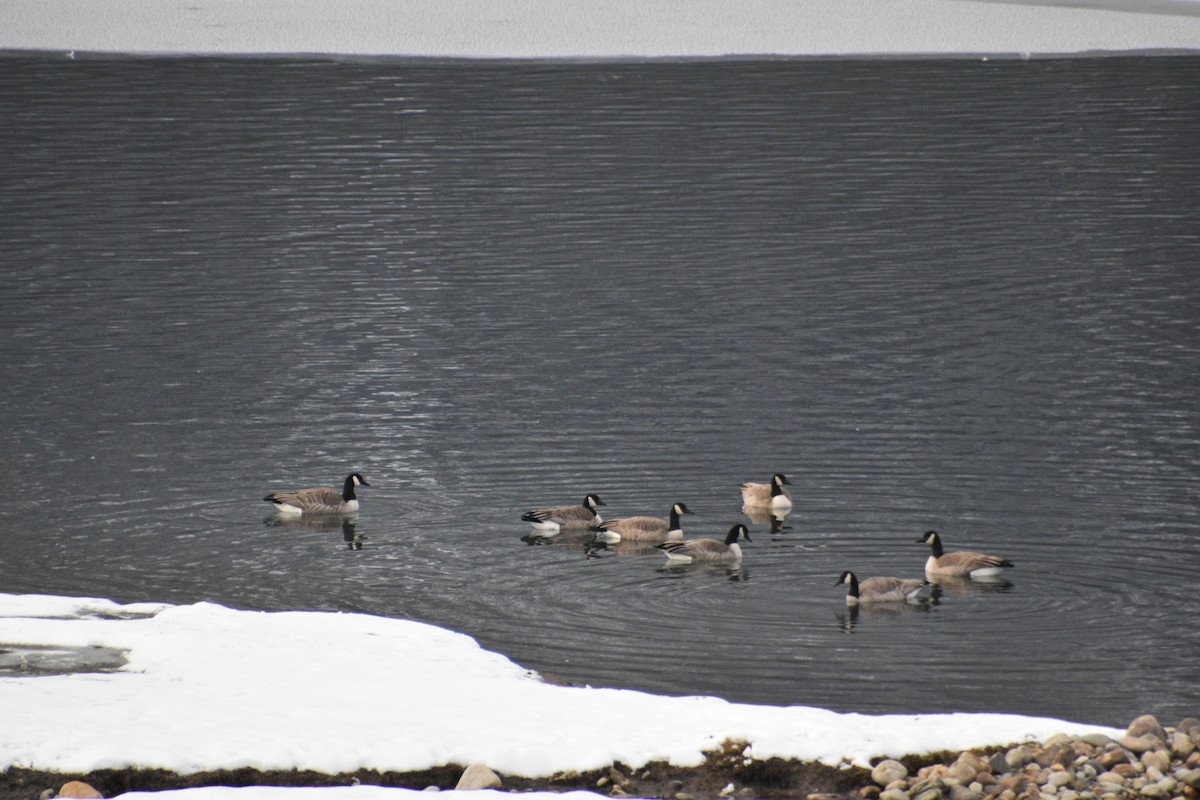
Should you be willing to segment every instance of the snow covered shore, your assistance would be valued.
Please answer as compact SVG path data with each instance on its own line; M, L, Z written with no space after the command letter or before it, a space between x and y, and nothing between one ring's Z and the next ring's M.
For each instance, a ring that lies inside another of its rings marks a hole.
M633 691L550 685L501 655L483 650L469 637L422 623L356 614L239 611L207 603L186 606L120 605L105 600L43 596L0 595L0 642L9 663L24 653L26 669L10 669L0 677L0 765L78 774L106 768L161 768L181 773L246 767L264 770L308 769L335 774L357 770L410 771L451 763L485 763L505 774L535 776L600 768L618 761L634 767L659 759L681 767L701 764L705 753L727 738L749 740L752 758L784 757L835 765L867 765L876 758L1045 739L1055 733L1121 735L1123 731L1050 719L995 714L859 715L813 708L740 705L712 697L663 697ZM110 672L71 672L95 653L124 652L128 663Z

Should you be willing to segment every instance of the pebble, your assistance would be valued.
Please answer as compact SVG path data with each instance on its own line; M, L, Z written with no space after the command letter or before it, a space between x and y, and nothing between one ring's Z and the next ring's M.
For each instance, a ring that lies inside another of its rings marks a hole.
M1185 758L1192 754L1197 748L1196 741L1188 734L1178 729L1171 737L1170 744L1172 754L1180 758Z
M1041 743L1024 743L1001 751L964 752L948 763L928 765L911 774L903 763L888 758L876 763L870 775L874 784L858 794L862 800L1200 800L1200 719L1188 718L1174 728L1165 728L1151 715L1137 718L1118 741L1100 733L1081 736L1057 735Z
M899 761L885 758L874 766L871 773L872 780L880 786L886 787L895 782L907 778L909 773L907 767Z
M483 764L476 763L468 766L462 774L455 788L459 790L494 789L501 787L502 782L499 776L487 766Z
M940 778L934 777L930 777L919 780L911 786L908 792L912 800L939 800L947 790L946 784Z
M85 798L90 799L103 798L102 794L89 784L79 781L69 781L62 786L57 793L57 797L62 798Z
M1029 754L1025 747L1019 746L1010 749L1005 755L1005 760L1009 769L1018 769L1024 766L1029 760Z
M1057 789L1071 783L1075 778L1071 773L1064 772L1054 772L1050 774L1047 780L1046 784L1052 786Z
M1157 719L1158 718L1148 714L1137 717L1127 728L1126 735L1132 737L1140 737L1150 735L1162 740L1166 740L1166 732Z

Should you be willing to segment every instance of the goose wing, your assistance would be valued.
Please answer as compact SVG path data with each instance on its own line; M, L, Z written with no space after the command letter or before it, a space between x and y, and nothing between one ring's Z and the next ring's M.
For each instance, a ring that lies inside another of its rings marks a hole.
M939 568L949 568L960 569L968 573L980 569L990 568L995 569L1014 566L1012 562L1002 557L967 551L956 551L943 554L937 559Z
M596 516L593 510L583 505L552 507L531 510L522 516L522 520L532 522L545 522L552 521L557 522L561 525L591 525L594 521Z
M696 560L710 560L728 557L731 551L730 546L721 541L713 539L695 539L685 541L667 542L656 546L668 554L682 557L686 556Z
M637 533L654 534L666 534L670 528L668 520L650 516L633 516L599 523L595 526L596 530L606 530L628 535Z
M740 488L744 504L753 506L758 505L768 505L771 503L772 491L771 483L743 483Z
M265 500L281 505L288 505L307 510L331 509L335 510L341 506L343 500L342 493L330 487L316 487L288 492L279 492L266 496Z
M902 579L891 577L874 577L861 582L859 587L861 600L892 601L906 601L910 595L920 590L927 584L923 581L914 579Z

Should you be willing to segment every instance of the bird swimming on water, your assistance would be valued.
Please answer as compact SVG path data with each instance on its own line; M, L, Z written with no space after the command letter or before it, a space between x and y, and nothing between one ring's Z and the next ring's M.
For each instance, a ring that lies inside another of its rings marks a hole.
M789 510L793 507L790 492L783 487L791 484L782 473L775 473L769 483L743 483L740 488L743 501L743 505L753 508L761 508L766 507L781 511Z
M370 486L360 473L355 472L346 476L341 493L331 487L317 487L293 491L277 492L265 496L263 500L274 504L278 514L291 515L351 514L359 512L359 502L354 491L357 486Z
M606 505L596 494L588 494L580 505L551 507L529 510L520 518L524 521L530 522L534 530L544 536L552 536L564 530L589 530L602 521L596 507Z
M663 543L655 546L659 549L663 550L669 562L683 563L700 562L723 562L728 563L740 561L742 557L742 552L738 542L741 538L751 541L745 524L734 524L723 541L712 539L698 539Z
M998 556L968 551L959 551L945 552L939 534L932 530L925 533L917 542L930 544L931 554L925 563L925 571L927 576L987 578L999 575L1003 569L1014 567L1013 562Z
M849 587L846 598L847 605L855 605L859 603L894 602L920 603L929 600L932 595L932 586L928 581L916 579L903 579L891 577L871 577L860 582L853 572L847 570L842 573L835 585L847 584Z
M680 520L680 514L693 514L683 502L673 504L669 514L669 520L650 516L640 516L626 517L600 523L594 526L597 541L612 543L624 541L656 542L682 540L683 536Z

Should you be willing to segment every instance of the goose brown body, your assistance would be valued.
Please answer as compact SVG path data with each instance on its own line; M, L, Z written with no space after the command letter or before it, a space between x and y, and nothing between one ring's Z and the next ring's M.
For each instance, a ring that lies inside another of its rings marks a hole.
M782 473L775 473L768 483L744 483L740 486L743 505L753 508L772 508L780 510L790 509L792 505L792 499L790 493L783 486L791 484Z
M930 544L931 554L924 565L927 576L962 577L989 577L997 575L1003 570L1014 566L1013 562L999 556L969 551L959 551L945 552L939 534L934 531L928 531L917 542Z
M534 529L545 534L555 534L565 529L582 530L589 530L602 521L596 510L597 506L605 505L596 494L588 494L580 505L549 507L531 510L522 515L521 519L531 523Z
M370 486L360 473L352 473L346 477L341 492L331 487L316 487L299 490L273 493L265 496L263 500L274 504L280 514L320 515L351 514L359 512L359 504L355 491L356 486Z
M663 543L656 546L664 552L668 560L682 563L693 562L738 562L743 555L738 542L742 537L751 542L746 525L738 524L732 527L723 541L714 539L700 539Z
M852 571L844 571L835 585L849 585L846 600L847 604L885 602L921 602L929 598L932 587L928 581L916 579L904 579L892 577L874 577L859 581Z
M674 503L667 519L650 516L636 516L620 518L600 523L594 526L597 540L612 543L623 541L658 542L683 540L683 534L679 515L692 513L684 503Z

